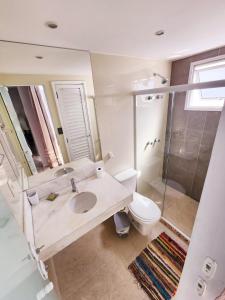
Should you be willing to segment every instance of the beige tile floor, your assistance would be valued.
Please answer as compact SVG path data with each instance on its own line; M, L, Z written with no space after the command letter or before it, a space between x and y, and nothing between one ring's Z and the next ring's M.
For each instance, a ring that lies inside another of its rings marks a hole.
M199 203L190 197L168 186L168 184L165 188L165 184L160 180L156 180L150 185L143 185L139 191L139 192L153 200L160 208L162 211L162 205L164 201L163 217L167 219L170 222L177 228L189 237L191 236L192 231Z
M199 203L190 197L172 188L168 187L167 187L165 195L164 210L163 216L176 227L188 236L191 237L191 235L197 212Z
M117 238L114 228L113 219L111 218L95 228L78 240L53 257L48 263L51 267L50 277L58 287L62 300L149 300L148 296L138 286L133 277L128 270L128 266L148 243L151 238L141 236L132 226L128 237L124 239ZM163 225L160 222L153 231L151 239L156 237L164 231L174 238L185 248L188 247L181 241L168 229Z

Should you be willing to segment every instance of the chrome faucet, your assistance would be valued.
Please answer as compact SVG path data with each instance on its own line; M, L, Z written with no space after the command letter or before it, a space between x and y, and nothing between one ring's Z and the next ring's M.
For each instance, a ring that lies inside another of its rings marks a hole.
M75 181L74 178L70 178L72 179L69 181L71 181L72 191L73 192L78 192L77 186Z

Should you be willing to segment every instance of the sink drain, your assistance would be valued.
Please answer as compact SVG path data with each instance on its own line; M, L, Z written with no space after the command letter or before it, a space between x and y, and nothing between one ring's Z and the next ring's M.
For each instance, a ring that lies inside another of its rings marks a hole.
M83 213L89 212L88 211L88 210L84 210Z

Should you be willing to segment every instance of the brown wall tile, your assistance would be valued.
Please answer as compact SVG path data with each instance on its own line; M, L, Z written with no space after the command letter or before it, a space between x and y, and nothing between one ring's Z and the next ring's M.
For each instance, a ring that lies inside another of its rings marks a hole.
M174 100L174 106L172 124L172 133L170 151L165 155L164 164L164 175L167 167L168 184L172 185L176 188L176 182L185 192L188 195L199 202L201 195L209 163L221 112L191 111L184 111L186 93L176 93ZM171 79L171 85L188 84L189 72L191 62L197 61L225 54L225 47L215 49L173 62L172 64ZM168 147L169 135L169 121L167 127L166 145L165 152ZM171 117L170 114L170 110L168 110L169 114L168 121ZM167 163L167 154L169 155L168 165Z

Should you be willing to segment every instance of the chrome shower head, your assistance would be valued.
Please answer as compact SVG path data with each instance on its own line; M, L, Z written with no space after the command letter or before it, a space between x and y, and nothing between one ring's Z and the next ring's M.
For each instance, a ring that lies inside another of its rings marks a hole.
M168 81L165 77L158 73L153 73L153 76L156 77L157 76L161 78L161 84L166 84Z

